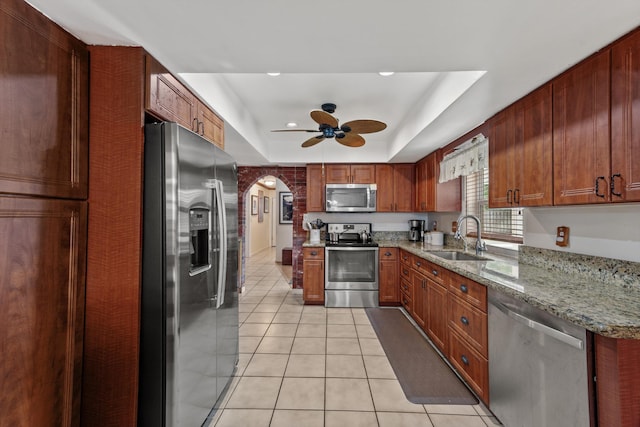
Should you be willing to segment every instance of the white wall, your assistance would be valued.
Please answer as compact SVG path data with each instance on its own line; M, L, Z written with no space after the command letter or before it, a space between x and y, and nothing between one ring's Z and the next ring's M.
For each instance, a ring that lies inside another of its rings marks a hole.
M259 215L251 215L251 195L258 196L258 191L263 191L263 196L267 196L271 199L277 195L273 190L267 190L266 188L256 185L252 186L247 194L247 199L245 203L246 208L246 212L249 248L248 253L251 256L271 246L272 222L275 214L271 208L268 213L263 213L263 222L258 222Z
M276 249L276 262L282 262L282 249L286 247L293 247L293 224L279 224L279 213L278 209L279 203L279 192L289 192L290 190L280 179L276 179L276 189L273 196L276 198L276 209L272 211L274 216L276 235L275 243Z
M529 246L576 253L640 262L640 204L607 204L599 205L539 208L524 209L524 243ZM556 230L558 226L570 226L569 247L560 247L555 245Z

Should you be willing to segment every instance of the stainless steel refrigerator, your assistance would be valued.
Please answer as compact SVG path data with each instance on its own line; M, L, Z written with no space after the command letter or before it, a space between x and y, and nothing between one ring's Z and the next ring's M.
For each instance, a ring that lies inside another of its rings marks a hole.
M143 259L138 426L200 427L213 413L216 403L229 383L238 361L238 314L237 269L238 243L237 166L230 156L196 134L174 123L167 122L145 125Z

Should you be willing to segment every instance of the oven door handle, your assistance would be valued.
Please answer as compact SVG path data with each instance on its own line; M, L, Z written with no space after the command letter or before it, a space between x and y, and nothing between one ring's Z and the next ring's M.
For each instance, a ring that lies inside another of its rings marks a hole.
M379 247L377 246L332 246L330 247L328 246L324 248L327 251L363 251L361 250L368 251L375 251L379 249Z

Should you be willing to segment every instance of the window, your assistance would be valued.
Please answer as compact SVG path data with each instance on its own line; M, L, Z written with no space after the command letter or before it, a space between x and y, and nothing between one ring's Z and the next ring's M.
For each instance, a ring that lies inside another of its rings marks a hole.
M482 228L482 238L506 241L517 243L523 243L523 221L522 208L489 209L488 205L489 183L489 176L488 169L485 169L465 177L464 188L465 186L465 210L466 214L476 215L480 220ZM475 222L466 220L464 225L467 236L477 236L476 226Z

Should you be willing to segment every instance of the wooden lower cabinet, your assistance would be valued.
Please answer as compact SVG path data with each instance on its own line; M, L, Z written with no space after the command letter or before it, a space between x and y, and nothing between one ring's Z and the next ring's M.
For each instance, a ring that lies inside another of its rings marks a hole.
M448 358L450 362L463 377L467 383L478 395L485 403L489 404L489 384L488 359L479 353L460 335L454 330L450 328L449 333Z
M303 299L305 304L324 304L324 249L319 247L317 248L303 248Z
M489 404L488 377L488 341L487 292L485 286L459 275L436 264L401 249L399 255L400 294L401 304L414 320L419 325L465 379L469 385L485 403Z
M379 304L382 306L387 305L396 306L400 304L400 292L398 268L398 248L385 248L383 247L379 249Z
M0 341L2 345L2 362L0 366L0 426L80 426L80 412L83 352L87 226L87 202L56 199L0 197L0 326Z
M427 285L427 277L418 272L413 269L411 273L413 291L412 306L412 310L411 314L415 321L422 329L426 329Z
M448 331L447 322L447 297L448 295L446 287L432 280L427 279L427 308L426 331L428 335L441 351L446 352Z

